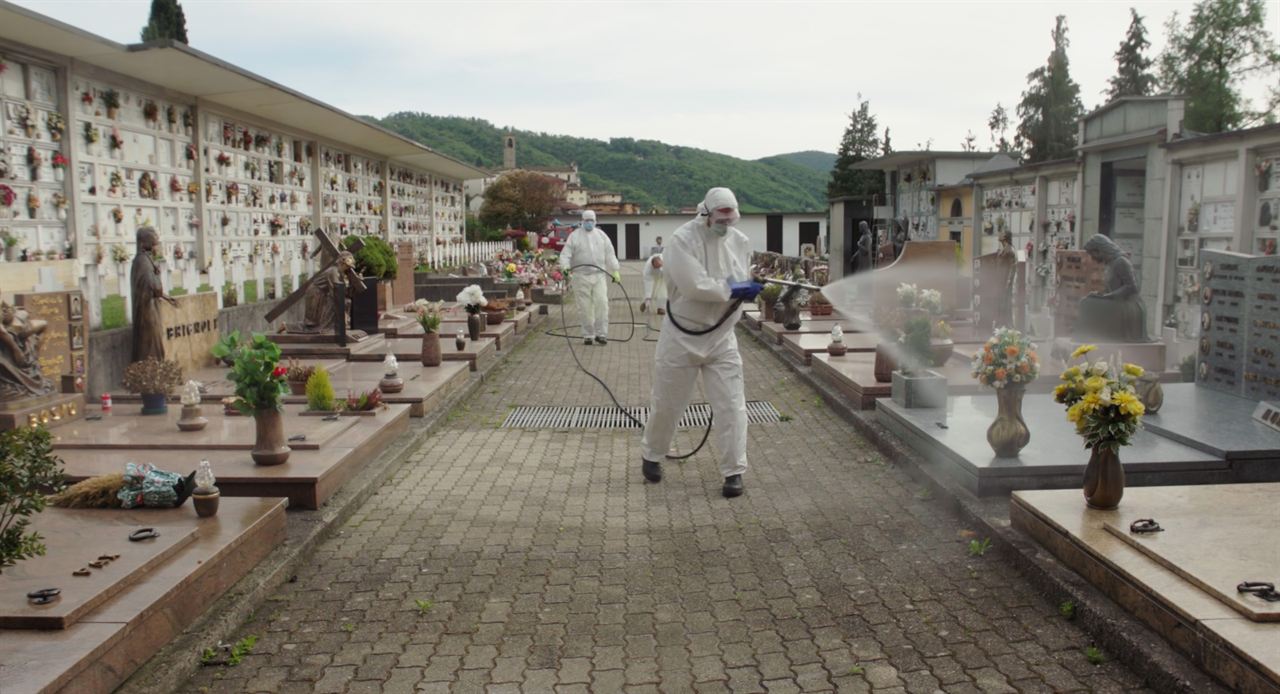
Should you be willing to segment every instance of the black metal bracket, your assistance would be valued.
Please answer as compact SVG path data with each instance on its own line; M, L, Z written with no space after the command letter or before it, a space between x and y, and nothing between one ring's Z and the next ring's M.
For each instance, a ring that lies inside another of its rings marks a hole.
M1132 522L1129 529L1131 533L1138 534L1145 534L1165 531L1156 520L1148 518L1146 519L1138 519Z
M29 592L26 595L30 603L36 605L43 605L51 603L58 599L61 592L60 588L59 587L41 589Z
M1238 593L1247 593L1252 594L1268 602L1280 602L1280 592L1277 592L1273 583L1267 582L1260 582L1246 581L1238 584L1237 589Z
M136 542L159 537L160 533L154 528L141 528L130 533L128 537L129 541Z

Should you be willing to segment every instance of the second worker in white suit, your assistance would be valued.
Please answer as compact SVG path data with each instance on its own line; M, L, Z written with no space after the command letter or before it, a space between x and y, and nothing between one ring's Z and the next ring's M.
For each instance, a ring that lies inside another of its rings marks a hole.
M570 272L570 283L581 321L584 344L607 344L609 303L608 294L608 284L610 277L616 282L620 281L619 264L612 242L596 225L596 214L592 211L584 211L582 226L574 230L565 242L559 261L562 269Z

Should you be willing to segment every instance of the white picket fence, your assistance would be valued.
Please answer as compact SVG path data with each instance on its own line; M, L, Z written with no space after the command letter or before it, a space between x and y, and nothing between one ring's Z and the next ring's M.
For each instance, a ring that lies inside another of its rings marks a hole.
M223 288L229 280L236 288L239 303L244 303L243 288L246 282L255 282L259 301L267 296L267 286L273 287L277 297L284 297L287 284L291 291L318 269L316 259L292 257L288 261L276 255L267 260L259 256L251 260L237 256L224 261L220 258L214 260L205 272L201 272L195 259L166 259L159 260L162 282L167 294L180 287L188 293L194 293L205 283L215 291L220 309L224 303ZM96 266L84 266L84 273L79 282L87 300L92 328L100 327L102 323L102 299L111 294L118 294L123 298L126 320L132 323L129 276L131 265L131 261L123 263L105 262ZM498 242L470 242L423 246L418 259L438 270L494 260L499 253L515 249L512 241Z

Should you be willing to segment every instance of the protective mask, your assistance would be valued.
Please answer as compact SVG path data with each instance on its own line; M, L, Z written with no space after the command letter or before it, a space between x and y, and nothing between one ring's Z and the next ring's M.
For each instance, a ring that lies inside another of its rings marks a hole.
M723 222L712 222L709 227L712 232L721 238L726 235L730 227L729 223Z
M585 221L584 224L584 228L588 231L595 229L595 221Z

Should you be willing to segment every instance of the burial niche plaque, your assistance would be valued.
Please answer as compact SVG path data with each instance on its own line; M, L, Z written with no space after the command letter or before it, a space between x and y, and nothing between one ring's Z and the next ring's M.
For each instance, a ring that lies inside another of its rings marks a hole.
M1202 255L1201 323L1202 329L1198 348L1197 383L1255 400L1280 400L1280 258L1268 256L1250 256L1231 252L1206 250Z

